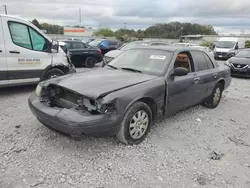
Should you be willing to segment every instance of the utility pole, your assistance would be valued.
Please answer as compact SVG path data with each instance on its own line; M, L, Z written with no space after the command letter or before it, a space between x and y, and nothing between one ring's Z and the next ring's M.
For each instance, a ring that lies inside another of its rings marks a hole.
M7 16L7 5L3 5L5 9L5 13Z
M81 12L81 8L79 8L79 18L80 26L82 21Z
M126 23L124 23L124 29L126 29Z

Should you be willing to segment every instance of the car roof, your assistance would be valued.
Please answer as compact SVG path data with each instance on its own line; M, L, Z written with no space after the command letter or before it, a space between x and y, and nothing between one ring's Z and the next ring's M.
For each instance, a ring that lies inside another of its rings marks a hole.
M75 43L84 43L84 42L77 40L62 40L61 42Z
M147 46L142 46L134 48L132 49L149 49L158 50L173 51L171 52L180 51L188 51L192 50L201 51L205 52L205 51L199 48L195 47L188 47L182 46L164 45L160 46L162 45L145 45Z

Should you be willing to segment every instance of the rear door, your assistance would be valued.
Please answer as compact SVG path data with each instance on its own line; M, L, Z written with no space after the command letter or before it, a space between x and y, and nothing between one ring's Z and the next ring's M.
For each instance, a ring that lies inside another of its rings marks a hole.
M214 86L214 80L217 79L217 74L213 64L210 63L211 60L210 59L204 52L196 50L192 50L191 52L194 59L195 67L197 74L195 81L197 86L196 88L198 93L197 98L200 101L204 100L204 99L210 95L211 87Z
M0 85L6 85L8 84L7 75L7 65L6 58L5 53L6 55L5 47L5 43L3 33L2 19L0 16Z

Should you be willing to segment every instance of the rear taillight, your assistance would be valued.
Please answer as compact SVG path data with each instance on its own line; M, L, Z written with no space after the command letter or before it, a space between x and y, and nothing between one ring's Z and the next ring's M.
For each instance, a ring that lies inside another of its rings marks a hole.
M98 53L101 54L102 54L102 52L99 48Z

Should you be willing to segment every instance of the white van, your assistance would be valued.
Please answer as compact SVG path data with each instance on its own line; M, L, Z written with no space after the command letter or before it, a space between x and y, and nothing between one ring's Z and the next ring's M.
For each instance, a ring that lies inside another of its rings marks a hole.
M240 49L245 48L245 40L244 38L226 37L221 37L223 38L219 38L219 39L216 43L214 51L214 55L215 59L222 59L227 60L228 56L228 52L233 51L231 50L236 50Z
M75 67L69 62L67 57L63 50L59 47L58 42L53 41L40 30L35 26L31 23L20 18L15 17L7 15L0 15L0 87L17 85L24 84L30 84L39 82L39 81L66 74L76 72Z

